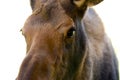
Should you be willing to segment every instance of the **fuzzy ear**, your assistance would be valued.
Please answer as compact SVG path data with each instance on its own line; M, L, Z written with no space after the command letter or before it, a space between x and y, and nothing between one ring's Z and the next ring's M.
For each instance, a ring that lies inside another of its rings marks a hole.
M81 7L82 5L93 6L98 4L99 3L103 1L104 0L73 0L73 2L77 7Z
M36 0L30 0L30 5L32 9L33 11L35 7Z
M45 1L43 0L30 0L30 5L33 11L40 6L42 1Z
M88 6L94 6L98 4L104 0L88 0L87 3Z

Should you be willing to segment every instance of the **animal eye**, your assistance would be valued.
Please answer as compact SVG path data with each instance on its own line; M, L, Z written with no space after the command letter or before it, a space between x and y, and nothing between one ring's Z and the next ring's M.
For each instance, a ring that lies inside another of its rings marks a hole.
M20 29L20 31L25 38L25 35L22 29Z
M69 29L67 33L67 38L71 38L75 33L75 28L73 27Z
M23 36L23 30L21 28L20 31L22 34Z

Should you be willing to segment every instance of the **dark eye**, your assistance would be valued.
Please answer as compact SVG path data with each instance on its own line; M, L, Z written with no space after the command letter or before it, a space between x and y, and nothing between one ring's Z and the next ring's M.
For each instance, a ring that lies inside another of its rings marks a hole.
M67 38L71 38L75 33L75 28L73 27L69 29L67 33Z
M20 31L22 34L23 36L23 30L21 28Z

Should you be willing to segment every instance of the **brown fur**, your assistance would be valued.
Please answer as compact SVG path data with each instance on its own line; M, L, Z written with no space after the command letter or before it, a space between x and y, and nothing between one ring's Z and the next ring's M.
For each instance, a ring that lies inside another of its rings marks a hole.
M92 8L88 8L89 4L96 5L101 0L89 0L87 1L79 7L78 6L74 4L72 0L31 0L31 5L33 12L31 16L27 19L23 28L22 27L22 32L25 37L27 45L27 53L25 58L21 66L20 71L18 75L17 80L119 80L118 75L118 65L116 57L110 41L106 35L104 31L103 25L101 20L94 10Z

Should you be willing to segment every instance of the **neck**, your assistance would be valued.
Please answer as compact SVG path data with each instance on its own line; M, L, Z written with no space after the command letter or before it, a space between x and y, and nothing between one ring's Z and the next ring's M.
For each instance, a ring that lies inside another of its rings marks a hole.
M76 80L76 77L79 75L77 75L79 71L81 71L83 69L86 57L86 51L85 53L86 49L86 37L84 28L82 24L82 20L81 22L80 18L76 18L75 22L76 26L76 35L75 36L74 45L72 50L73 50L67 61L69 61L67 66L66 69L67 69L64 75L63 76L62 80ZM81 74L82 76L82 71Z

